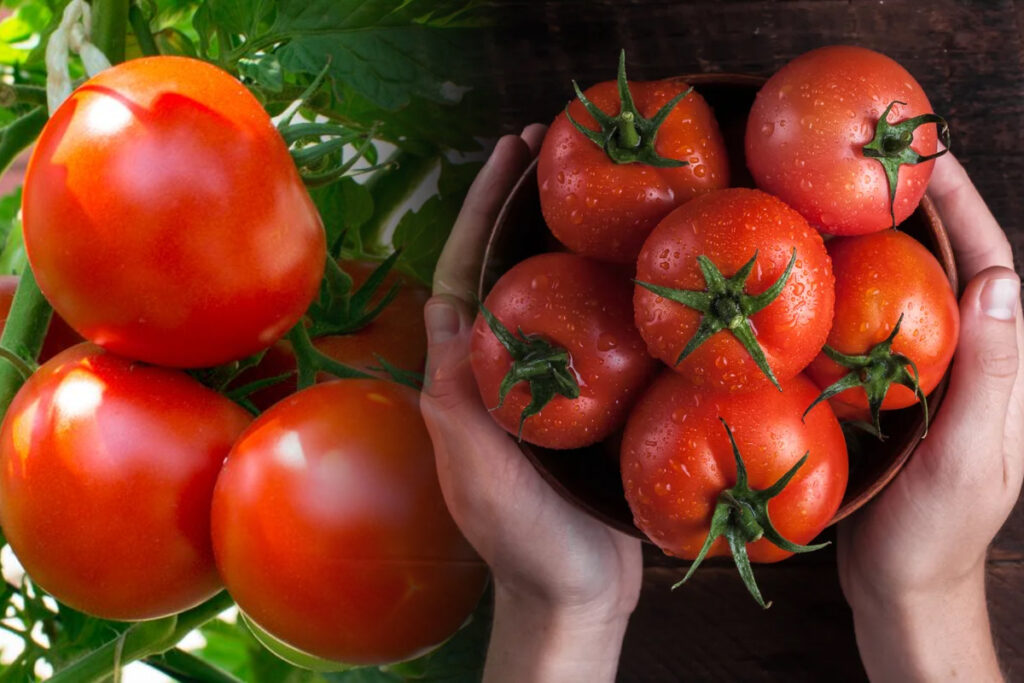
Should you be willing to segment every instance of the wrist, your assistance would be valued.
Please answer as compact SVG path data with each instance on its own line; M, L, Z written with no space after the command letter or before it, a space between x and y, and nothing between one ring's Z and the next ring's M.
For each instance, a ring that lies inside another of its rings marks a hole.
M850 591L850 604L853 611L855 631L864 666L873 681L918 681L963 679L981 681L1002 681L992 641L984 590L984 565L977 570L943 584L915 590L910 589L897 593L876 590Z
M584 680L597 682L614 680L622 643L632 606L626 609L615 601L592 601L582 604L556 603L537 596L524 595L495 583L495 613L485 675L487 683L527 680L538 683L549 681Z

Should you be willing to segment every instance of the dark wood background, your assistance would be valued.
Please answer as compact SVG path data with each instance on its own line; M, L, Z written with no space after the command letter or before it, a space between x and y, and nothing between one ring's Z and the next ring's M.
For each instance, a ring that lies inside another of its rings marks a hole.
M948 118L953 132L953 147L1013 242L1019 269L1024 255L1024 229L1020 217L1024 204L1024 1L955 2L948 0L836 0L759 2L620 0L502 0L501 26L489 48L488 70L500 92L501 126L514 132L532 121L549 122L571 96L570 78L585 86L613 75L619 47L626 48L630 77L643 80L703 71L747 72L767 75L798 54L826 44L853 43L880 50L899 61L920 81L937 111ZM855 646L850 613L839 588L832 549L757 569L762 592L776 604L763 612L749 598L730 564L703 567L683 589L670 593L669 587L682 576L682 567L648 547L643 593L626 638L619 677L622 682L690 680L767 681L858 681L866 679ZM1010 681L1024 679L1024 507L1020 503L992 547L988 564L988 593L997 646Z

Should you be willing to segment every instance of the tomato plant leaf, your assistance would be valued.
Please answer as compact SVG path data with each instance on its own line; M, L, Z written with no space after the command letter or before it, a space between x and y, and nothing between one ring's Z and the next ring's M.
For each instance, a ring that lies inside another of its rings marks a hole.
M239 72L245 77L250 79L269 91L277 93L282 91L284 87L284 79L281 64L274 53L266 53L254 58L241 58L238 63Z

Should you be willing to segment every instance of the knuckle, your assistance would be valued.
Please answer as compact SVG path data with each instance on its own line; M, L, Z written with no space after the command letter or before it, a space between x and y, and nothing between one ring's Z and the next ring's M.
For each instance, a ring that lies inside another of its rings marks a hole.
M977 361L980 372L987 377L999 379L1010 379L1015 378L1018 372L1019 360L1017 349L1012 345L983 347L978 354Z

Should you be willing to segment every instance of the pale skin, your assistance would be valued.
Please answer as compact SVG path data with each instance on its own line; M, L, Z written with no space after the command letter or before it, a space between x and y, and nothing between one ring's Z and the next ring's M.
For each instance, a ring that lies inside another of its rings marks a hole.
M884 493L839 529L840 582L853 611L859 649L868 675L876 681L1002 680L992 642L984 594L985 550L1019 497L1024 464L1024 374L1017 373L1018 357L1024 357L1019 285L1008 241L958 163L949 155L938 159L930 189L949 230L966 286L961 302L962 332L947 398L924 444ZM513 439L492 420L479 396L468 359L482 248L502 202L540 145L546 128L534 124L517 136L504 136L472 187L439 262L425 316L430 343L426 387L420 403L433 440L442 489L456 523L494 572L495 616L484 681L614 681L625 627L639 597L642 569L639 541L610 529L560 498L523 456Z

